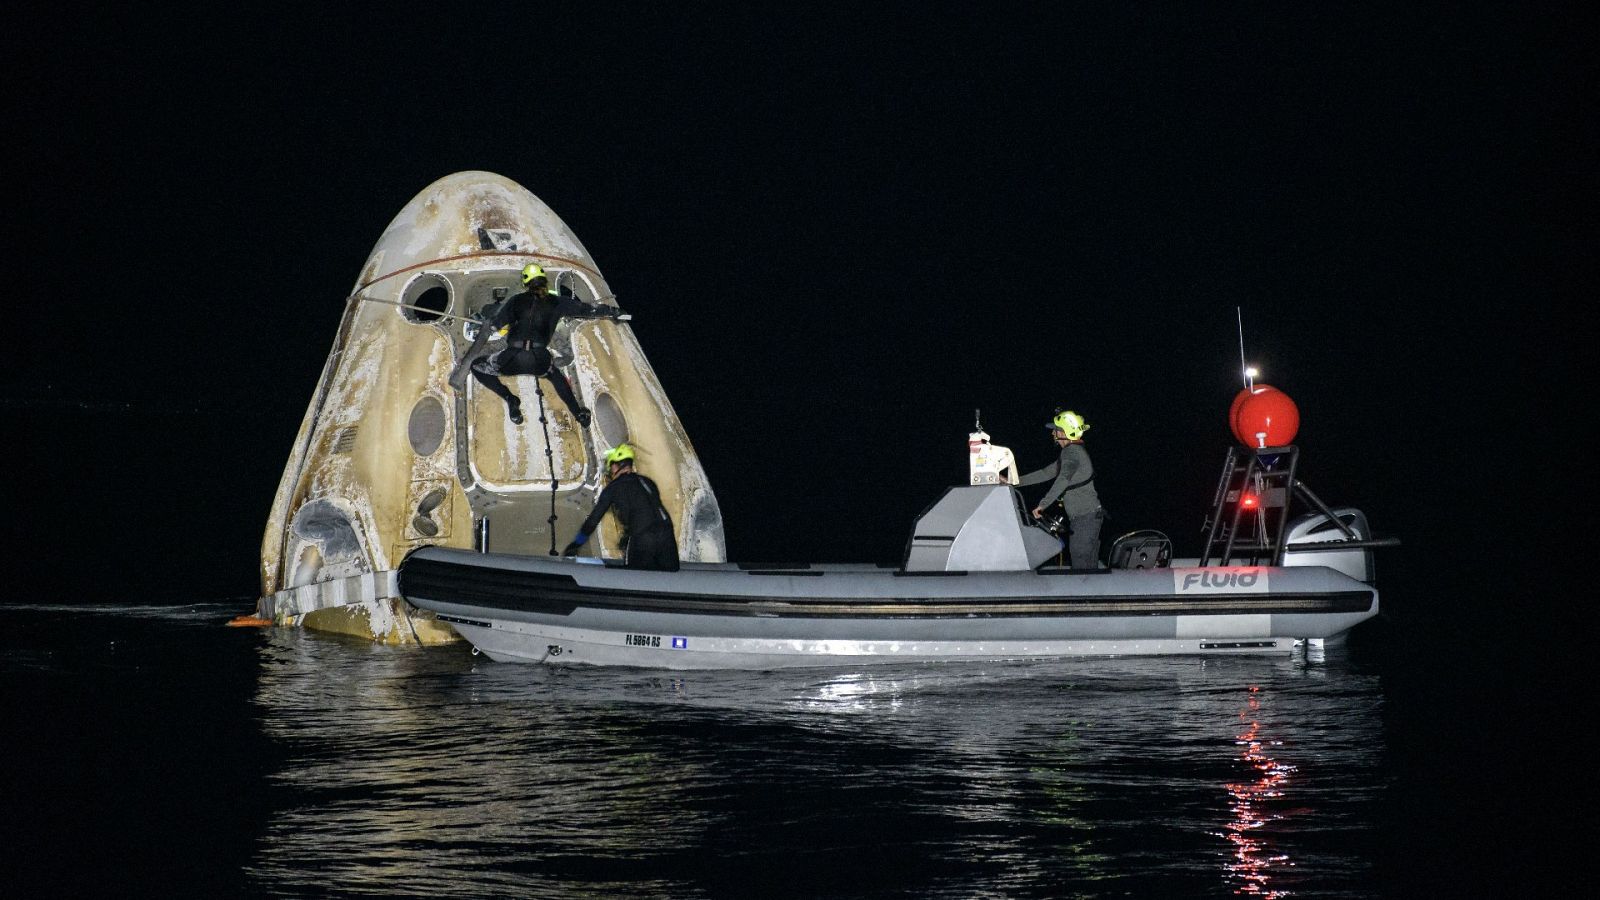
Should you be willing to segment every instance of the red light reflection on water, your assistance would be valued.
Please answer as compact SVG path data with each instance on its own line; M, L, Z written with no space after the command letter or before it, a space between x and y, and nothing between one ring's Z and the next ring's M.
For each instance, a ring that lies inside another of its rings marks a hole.
M1272 898L1288 897L1288 892L1270 885L1276 869L1294 865L1285 854L1276 852L1258 831L1269 821L1278 817L1267 809L1270 801L1280 798L1296 767L1276 761L1268 749L1279 742L1263 740L1257 715L1260 707L1259 687L1251 686L1247 707L1239 716L1243 729L1235 741L1241 748L1241 759L1254 773L1254 780L1227 784L1232 815L1225 836L1233 848L1232 859L1224 868L1236 894Z

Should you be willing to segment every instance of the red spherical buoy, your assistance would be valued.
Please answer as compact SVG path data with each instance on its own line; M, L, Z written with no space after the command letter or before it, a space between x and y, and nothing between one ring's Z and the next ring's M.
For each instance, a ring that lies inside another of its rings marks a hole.
M1233 434L1239 441L1252 448L1285 446L1292 442L1298 432L1299 414L1297 406L1287 394L1270 386L1259 384L1235 398L1231 420Z
M1240 408L1248 397L1254 393L1272 391L1277 390L1268 384L1260 384L1241 390L1235 397L1230 406L1227 420L1230 428L1236 436L1240 436L1238 430L1235 426ZM1242 442L1251 443L1243 437L1238 437Z

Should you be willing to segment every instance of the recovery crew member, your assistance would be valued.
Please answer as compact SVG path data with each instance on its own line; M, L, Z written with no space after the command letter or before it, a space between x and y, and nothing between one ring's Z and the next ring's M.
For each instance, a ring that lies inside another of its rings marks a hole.
M1035 519L1042 518L1043 510L1059 498L1062 502L1070 531L1068 545L1071 568L1093 569L1098 567L1099 532L1105 515L1093 484L1094 472L1092 463L1082 440L1083 435L1090 427L1081 416L1069 410L1059 412L1046 427L1052 430L1054 440L1060 448L1060 455L1055 463L1021 477L1018 484L1028 485L1052 481L1051 487L1031 512Z
M529 263L521 272L521 282L527 289L506 301L483 325L473 343L450 376L450 384L458 391L465 387L465 371L470 367L471 374L488 389L506 401L510 420L518 425L524 421L519 398L498 379L499 375L532 375L546 378L582 427L588 428L591 418L590 411L579 404L566 377L555 367L548 345L561 318L610 318L624 322L632 318L616 307L586 303L548 290L548 279L542 267ZM507 348L489 356L482 356L484 346L493 334L506 328Z
M672 521L661 502L659 490L653 480L634 471L635 450L624 442L606 453L609 483L598 496L595 507L580 527L577 535L562 552L564 556L574 556L597 527L607 510L614 510L623 528L624 565L631 568L678 572L679 560Z

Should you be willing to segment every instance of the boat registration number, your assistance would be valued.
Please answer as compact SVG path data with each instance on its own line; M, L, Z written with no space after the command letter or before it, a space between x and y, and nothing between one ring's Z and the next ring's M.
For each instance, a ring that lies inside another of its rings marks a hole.
M660 647L663 639L657 635L625 634L625 644L629 646L650 647Z

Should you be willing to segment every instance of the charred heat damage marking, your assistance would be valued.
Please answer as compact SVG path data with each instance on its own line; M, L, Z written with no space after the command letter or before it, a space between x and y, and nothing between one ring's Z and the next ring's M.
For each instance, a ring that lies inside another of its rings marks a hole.
M625 644L629 646L650 647L661 647L661 636L651 635L625 634Z
M477 233L480 249L486 251L498 250L517 251L517 245L511 242L512 232L502 229L489 230L479 226Z

